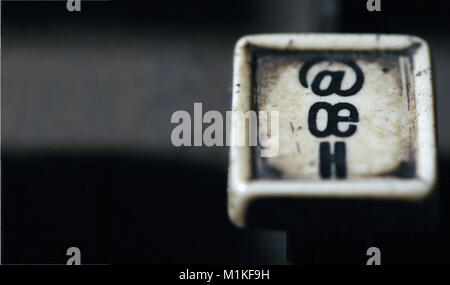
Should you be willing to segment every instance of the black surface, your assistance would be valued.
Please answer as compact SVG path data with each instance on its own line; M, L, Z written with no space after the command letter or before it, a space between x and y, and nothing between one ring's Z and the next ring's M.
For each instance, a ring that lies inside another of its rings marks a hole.
M146 159L119 153L96 153L32 152L24 154L9 154L4 152L2 159L3 176L2 241L2 262L6 264L64 264L67 258L65 254L68 247L75 246L81 249L83 264L179 264L185 263L204 264L227 263L257 263L262 260L255 241L256 233L240 230L231 225L226 214L226 173L210 168L198 167L178 161Z

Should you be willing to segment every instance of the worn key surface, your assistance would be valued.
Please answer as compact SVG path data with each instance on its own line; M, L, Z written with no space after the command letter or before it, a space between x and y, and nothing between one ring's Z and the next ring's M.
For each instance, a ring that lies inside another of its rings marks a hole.
M255 108L264 111L278 111L280 115L279 122L279 152L275 157L257 158L261 160L255 176L263 177L267 172L286 179L357 178L387 176L409 177L414 175L413 139L414 133L415 111L410 88L410 59L405 55L391 52L339 53L262 51L255 54ZM264 132L268 128L259 128L259 132ZM268 134L260 134L263 138Z
M231 220L239 226L275 228L312 233L356 233L422 230L432 227L437 220L435 187L436 175L436 149L431 62L427 43L419 38L406 35L308 34L283 34L279 35L252 35L241 38L236 45L233 74L233 111L231 132L234 143L257 133L260 144L256 146L231 145L228 191L228 211ZM258 112L258 127L239 123L239 112ZM262 155L273 149L273 155ZM280 116L264 116L268 113Z

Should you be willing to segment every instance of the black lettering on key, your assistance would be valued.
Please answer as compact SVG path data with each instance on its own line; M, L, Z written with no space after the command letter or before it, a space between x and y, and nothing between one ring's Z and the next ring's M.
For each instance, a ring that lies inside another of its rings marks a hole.
M352 105L348 103L339 103L332 105L326 102L317 102L310 107L308 118L308 123L309 129L312 134L317 137L326 137L333 134L338 137L348 137L354 134L357 130L357 126L351 123L345 131L339 130L339 122L359 122L359 115L357 109ZM317 114L323 108L327 113L328 118L326 128L323 130L319 130L317 127ZM349 110L349 115L345 116L339 115L340 110Z
M320 174L322 178L327 179L331 178L331 169L334 164L335 174L338 179L342 179L345 178L347 173L346 168L346 147L345 142L336 142L334 146L334 155L330 149L330 142L321 142L320 145Z
M299 75L299 80L303 87L308 88L307 75L308 71L315 65L322 62L327 61L332 62L334 61L342 63L348 66L355 72L356 76L356 80L352 87L346 90L342 90L342 82L346 71L333 71L325 70L318 73L314 79L312 83L311 89L316 95L323 96L328 96L332 94L336 94L343 97L354 95L361 90L364 83L364 75L361 69L353 60L347 59L337 60L333 60L325 58L317 58L312 60L305 63L300 70ZM330 83L328 87L324 89L321 89L320 86L323 79L328 76L332 77Z

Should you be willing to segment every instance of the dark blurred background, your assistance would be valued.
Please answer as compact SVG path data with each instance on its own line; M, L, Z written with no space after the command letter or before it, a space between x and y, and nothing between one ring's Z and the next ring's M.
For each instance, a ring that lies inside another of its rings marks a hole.
M66 1L2 1L2 87L2 263L13 264L31 263L57 264L66 263L66 248L73 246L80 247L84 264L176 264L185 263L208 264L284 264L286 260L286 238L283 232L240 230L230 224L226 212L227 147L176 148L171 145L170 135L174 125L170 124L171 115L178 110L193 112L193 102L203 102L203 110L229 111L233 45L239 37L251 33L304 32L326 32L403 33L417 35L427 40L433 54L438 117L441 203L441 222L432 233L391 234L373 237L371 242L382 249L384 263L450 263L450 222L447 206L449 200L446 193L450 163L450 95L450 31L448 14L450 1L382 1L382 12L367 12L365 0L315 0L293 1L284 0L170 1L82 1L82 12L67 12ZM358 248L357 242L347 238L321 240L305 237L313 249L304 257L313 263L350 263L365 256L359 251L349 253L336 260L327 259L331 247Z

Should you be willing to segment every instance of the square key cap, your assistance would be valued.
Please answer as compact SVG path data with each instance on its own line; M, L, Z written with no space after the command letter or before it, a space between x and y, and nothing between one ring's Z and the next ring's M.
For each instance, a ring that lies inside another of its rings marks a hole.
M275 34L247 36L240 39L236 45L234 55L233 88L228 193L228 209L231 220L237 225L324 232L397 231L425 228L435 219L436 144L433 94L430 57L427 43L420 38L406 35L310 34ZM257 123L250 121L252 111L257 119ZM250 144L257 138L257 144Z

